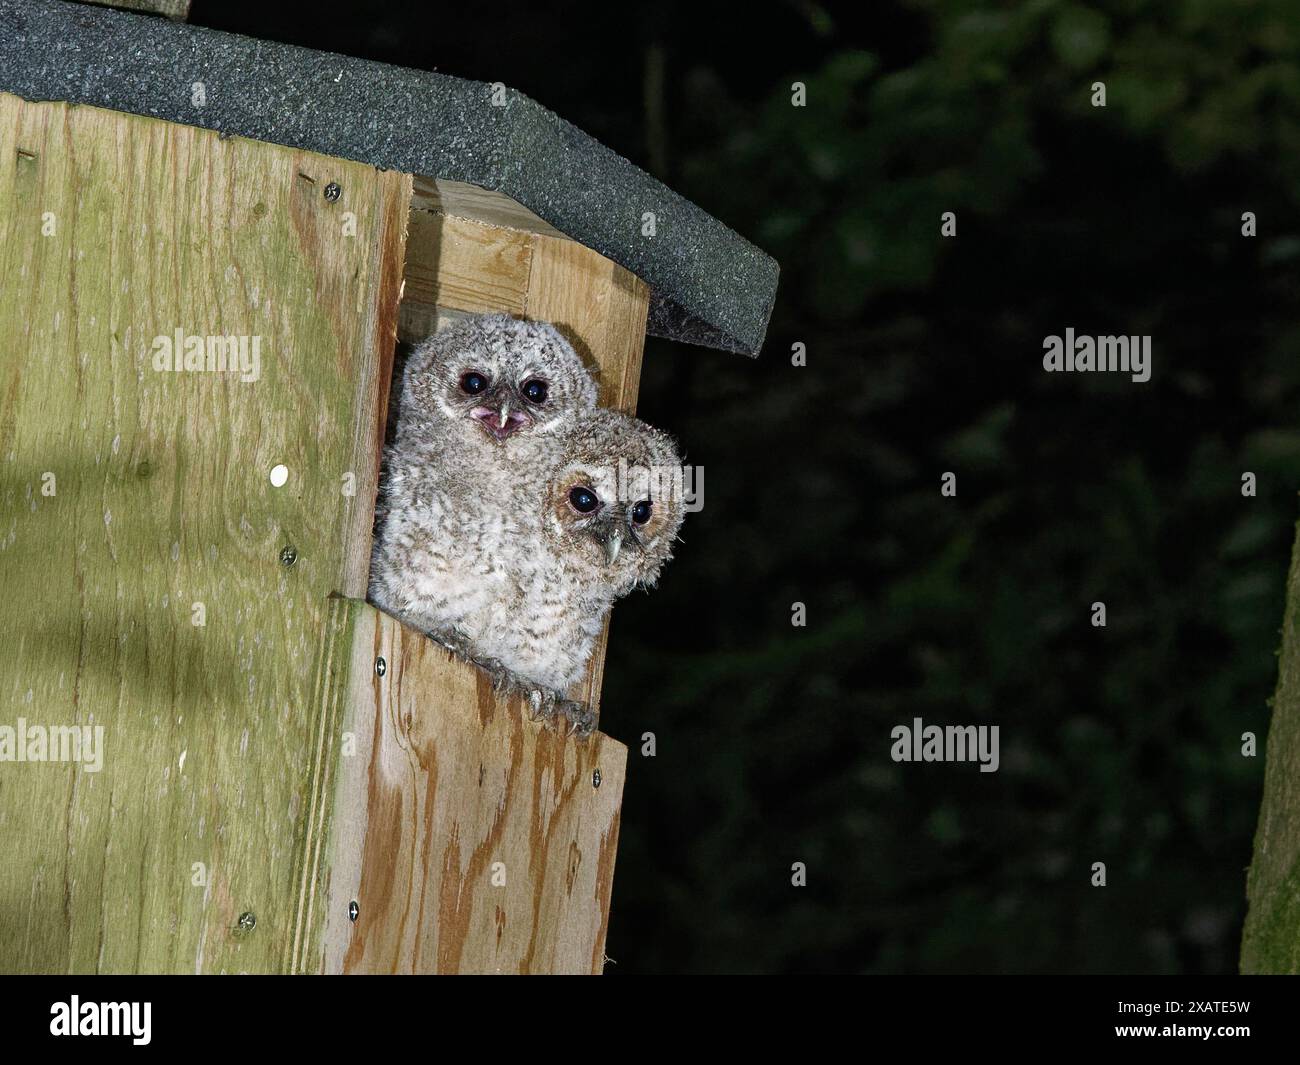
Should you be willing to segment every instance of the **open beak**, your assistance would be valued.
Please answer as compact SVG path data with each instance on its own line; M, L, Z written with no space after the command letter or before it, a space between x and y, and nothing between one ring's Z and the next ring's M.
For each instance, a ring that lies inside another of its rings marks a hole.
M477 421L481 427L497 440L502 441L518 430L527 426L532 420L528 414L521 410L512 409L508 400L503 400L499 408L495 409L483 406L473 408L470 413L470 417Z

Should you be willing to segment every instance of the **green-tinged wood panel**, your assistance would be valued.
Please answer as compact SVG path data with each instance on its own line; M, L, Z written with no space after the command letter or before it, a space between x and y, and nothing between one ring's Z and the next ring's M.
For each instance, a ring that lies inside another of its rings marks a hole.
M320 709L311 699L331 592L364 596L378 454L400 283L411 178L354 163L97 109L0 97L0 602L0 759L30 725L103 727L102 762L0 761L0 972L274 972L288 968L303 874ZM157 370L155 337L248 336L249 373ZM275 488L269 474L282 463L287 483ZM242 913L255 914L255 927L239 929Z

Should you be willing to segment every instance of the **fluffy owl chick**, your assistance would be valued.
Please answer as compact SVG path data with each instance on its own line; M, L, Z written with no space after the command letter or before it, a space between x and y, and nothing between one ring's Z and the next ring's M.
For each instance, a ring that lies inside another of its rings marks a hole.
M563 434L578 413L593 408L597 392L577 353L551 324L513 320L504 314L464 318L419 344L406 365L396 437L387 454L387 476L380 508L381 527L374 550L370 595L376 605L494 671L494 634L499 627L524 624L518 613L521 575L539 546L536 516L540 472L557 462Z
M575 350L553 325L543 322L516 320L504 314L466 316L425 340L413 351L405 367L398 435L418 444L430 441L460 450L463 458L499 464L525 457L540 439L561 429L574 413L595 407L596 388Z
M667 435L632 417L608 410L596 410L577 416L558 440L559 445L537 502L536 546L519 568L520 601L509 604L486 642L492 656L528 682L556 693L580 679L613 601L640 586L652 587L670 554L685 513L681 490L682 467L674 443ZM594 716L566 703L560 707L583 735L595 726Z

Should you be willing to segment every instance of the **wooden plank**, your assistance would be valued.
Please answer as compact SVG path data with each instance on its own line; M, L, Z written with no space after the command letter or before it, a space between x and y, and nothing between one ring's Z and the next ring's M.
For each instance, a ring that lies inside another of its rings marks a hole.
M430 322L429 313L441 308L480 313L491 312L522 314L526 304L533 236L452 216L415 211L411 215L403 301L403 340L416 340L429 333L419 329ZM409 308L424 308L425 318L412 318Z
M518 700L498 700L484 675L452 658L441 647L365 604L337 599L319 674L320 720L329 722L324 759L334 783L322 791L316 818L324 856L310 868L303 898L320 898L305 908L295 966L299 971L343 973L599 973L602 969L627 748L598 733L582 744L526 719ZM348 914L354 900L359 910L355 923Z
M596 376L600 405L635 413L648 310L649 287L632 273L582 245L564 238L538 237L534 241L524 316L553 322L575 347Z
M504 194L465 183L416 175L413 186L412 209L440 213L448 216L523 232L564 238L565 235L525 207Z
M306 856L307 818L322 726L310 702L330 592L365 593L381 411L385 408L411 178L362 165L113 112L0 97L0 451L0 581L9 602L40 608L0 612L0 726L31 723L104 727L102 769L62 762L0 762L0 900L0 970L8 972L275 972L288 964ZM260 337L256 381L217 371L157 371L152 365L153 337L186 334ZM288 468L288 483L275 489L267 476L278 463ZM322 195L331 180L343 190L334 202ZM281 551L292 544L297 562L283 565ZM253 929L238 927L243 913L256 915Z
M1298 524L1288 578L1277 687L1272 704L1272 720L1268 734L1262 804L1247 881L1248 910L1242 939L1241 966L1242 973L1300 974L1300 787L1296 786L1300 778L1300 528Z

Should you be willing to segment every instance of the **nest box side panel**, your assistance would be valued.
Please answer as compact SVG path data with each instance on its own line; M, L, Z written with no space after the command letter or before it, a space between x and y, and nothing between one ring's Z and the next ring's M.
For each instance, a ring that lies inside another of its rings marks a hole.
M0 95L0 581L9 608L0 613L0 725L75 727L102 761L0 760L0 972L276 972L289 968L321 720L311 700L331 593L363 595L411 185L407 175L140 117Z
M430 640L362 602L336 599L318 674L322 746L322 773L310 833L313 839L295 951L295 971L342 973L598 973L602 971L627 750L599 732L582 744L528 720L518 698L498 699L485 674L467 667Z

